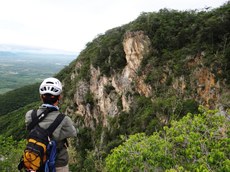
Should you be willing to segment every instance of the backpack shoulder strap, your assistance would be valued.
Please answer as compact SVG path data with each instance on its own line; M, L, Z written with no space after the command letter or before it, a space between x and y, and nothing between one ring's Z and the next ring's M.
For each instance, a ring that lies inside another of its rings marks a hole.
M37 110L33 110L31 114L31 116L32 120L30 124L28 125L27 130L31 130L40 122L47 116L47 114L53 111L53 109L47 108L41 113L42 114L37 115Z
M36 109L33 109L31 115L32 122L30 123L35 123L36 121L36 124L38 120L37 111Z
M50 136L62 121L65 117L65 115L61 113L56 117L56 118L52 124L47 128L47 130L49 134Z
M29 130L33 129L35 125L39 122L37 115L37 110L33 109L31 115L31 119L32 119L31 123L27 126L27 130Z

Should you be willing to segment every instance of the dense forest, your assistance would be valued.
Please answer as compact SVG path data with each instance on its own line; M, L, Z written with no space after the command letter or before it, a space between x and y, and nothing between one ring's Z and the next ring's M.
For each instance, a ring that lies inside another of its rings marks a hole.
M88 43L86 47L75 60L54 76L58 78L64 83L63 101L61 103L61 110L71 116L79 130L78 137L71 140L70 155L71 153L70 166L72 171L175 171L230 171L230 165L230 79L230 3L228 2L217 9L182 11L163 9L157 12L142 13L137 19L125 25L109 30ZM0 171L13 171L22 151L26 136L24 121L24 115L27 110L38 107L40 103L37 91L38 84L28 86L0 95L1 108L0 115L1 128L0 133L0 141L1 145L0 152ZM140 64L129 82L121 77L127 69L128 60L124 41L129 39L139 35L137 42L142 42L147 47ZM97 93L94 84L99 85L103 83ZM127 89L122 89L122 83L128 83ZM103 102L107 105L105 109L101 109ZM25 90L35 90L28 94ZM148 88L141 92L139 88ZM100 94L105 96L100 98Z

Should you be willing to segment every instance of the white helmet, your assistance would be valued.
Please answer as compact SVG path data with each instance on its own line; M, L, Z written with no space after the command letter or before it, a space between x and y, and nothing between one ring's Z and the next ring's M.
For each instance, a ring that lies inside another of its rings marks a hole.
M49 94L57 96L61 94L62 90L62 85L60 81L58 79L54 78L50 77L52 78L47 78L42 82L40 86L39 91L41 95L45 94Z

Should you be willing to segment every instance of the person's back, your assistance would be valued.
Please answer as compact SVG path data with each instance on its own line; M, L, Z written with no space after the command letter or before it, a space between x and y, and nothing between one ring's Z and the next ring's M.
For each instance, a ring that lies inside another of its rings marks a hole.
M51 125L60 113L58 107L58 103L60 99L60 95L62 91L62 87L61 83L58 79L54 78L46 78L41 84L39 90L43 104L39 108L37 111L37 115L41 114L43 112L48 108L52 108L53 110L49 113L47 115L39 124L40 127L46 129ZM66 116L65 116L61 123L58 126L54 131L52 135L52 139L54 139L57 143L57 155L55 163L56 171L57 172L68 172L68 155L67 148L68 144L67 142L67 138L76 136L76 130L70 117ZM28 126L32 121L32 110L31 110L26 113L25 118L26 125L28 128Z

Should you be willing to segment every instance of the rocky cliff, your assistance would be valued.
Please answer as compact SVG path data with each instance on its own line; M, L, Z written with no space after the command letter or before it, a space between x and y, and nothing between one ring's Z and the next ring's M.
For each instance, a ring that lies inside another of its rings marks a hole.
M79 136L76 143L77 150L80 155L85 157L91 155L86 151L92 151L97 157L103 157L102 152L109 153L110 150L122 142L120 135L127 135L139 132L151 133L162 128L164 125L168 125L170 120L177 120L189 112L194 113L198 113L198 106L201 105L212 109L219 108L224 112L230 106L229 73L229 68L230 64L229 59L230 52L229 45L229 31L230 22L223 15L230 15L227 13L213 13L205 15L201 13L180 12L174 11L163 10L158 13L144 13L135 21L121 27L109 30L104 35L100 35L91 42L87 44L86 49L82 51L77 59L64 72L59 74L66 77L61 77L64 84L64 97L63 106L67 113L71 115L79 129ZM223 16L221 22L217 19L219 15ZM214 18L220 23L215 25ZM209 26L205 31L204 25Z
M126 32L122 43L127 63L121 73L116 73L109 77L101 75L100 68L96 68L92 65L90 65L90 81L82 80L77 82L73 100L71 100L77 107L75 111L70 111L74 114L81 115L84 119L84 124L88 127L94 128L95 123L91 121L95 121L98 123L101 119L104 127L108 125L107 117L113 117L120 114L123 110L128 113L133 103L133 95L137 93L142 96L154 98L154 85L147 84L145 81L147 75L139 75L140 66L144 56L148 55L153 47L148 36L142 31L135 32ZM216 68L218 74L223 73L222 69L215 66L207 67L203 65L203 59L205 56L205 52L201 52L192 57L190 56L186 57L185 62L187 69L191 71L189 75L182 74L174 78L171 87L175 92L178 98L182 96L188 99L194 99L200 104L212 108L216 108L220 105L221 97L221 85L225 85L224 81L220 81L216 75L212 72L213 68ZM161 74L162 78L159 80L159 84L165 85L164 84L170 76L171 71L165 67L164 73ZM92 95L94 104L86 103L87 93ZM81 62L77 62L74 71L78 71L81 66ZM185 95L186 90L189 86L192 90L190 95ZM71 74L71 79L74 80L79 73L75 72ZM147 69L151 71L155 69ZM151 68L151 65L146 67Z
M96 68L90 65L90 81L81 81L77 83L76 91L74 95L74 99L73 102L77 105L77 110L73 112L84 117L85 123L88 127L94 127L90 121L96 120L98 122L100 117L102 121L104 127L108 125L107 117L110 116L112 117L119 114L122 110L127 112L130 110L130 106L133 102L131 94L136 92L144 96L148 97L152 95L151 88L152 87L144 82L145 76L138 76L137 74L142 60L145 55L149 53L151 45L149 38L141 31L136 32L129 32L124 35L123 46L127 63L121 73L114 74L110 77L105 76L101 75L100 68ZM88 103L86 105L84 99L88 93L92 94L94 103L96 102L93 107ZM72 81L76 77L77 73L72 73L71 76ZM82 67L77 62L75 68ZM118 102L121 101L121 107L119 107ZM77 69L74 70L77 71Z

